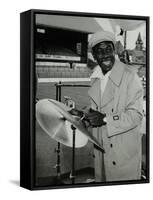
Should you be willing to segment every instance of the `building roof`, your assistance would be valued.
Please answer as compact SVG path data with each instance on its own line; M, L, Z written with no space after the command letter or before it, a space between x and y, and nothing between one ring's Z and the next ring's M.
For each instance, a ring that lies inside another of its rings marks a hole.
M36 24L38 25L42 25L50 27L59 28L76 31L88 33L93 33L98 31L103 30L102 28L96 21L93 17L82 17L74 16L56 15L52 15L40 14L36 14Z

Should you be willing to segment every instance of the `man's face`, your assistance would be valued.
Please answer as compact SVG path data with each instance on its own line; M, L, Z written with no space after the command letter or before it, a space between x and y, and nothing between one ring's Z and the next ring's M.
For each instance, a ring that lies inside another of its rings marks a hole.
M103 74L107 74L106 73L111 70L115 62L115 54L114 47L112 43L113 42L106 41L104 42L99 43L93 47L93 55L95 59L96 59L99 66L101 67Z

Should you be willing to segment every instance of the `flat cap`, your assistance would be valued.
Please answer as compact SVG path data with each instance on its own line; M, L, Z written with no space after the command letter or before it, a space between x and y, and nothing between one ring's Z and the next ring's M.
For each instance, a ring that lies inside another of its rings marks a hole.
M111 41L114 45L115 47L115 41L116 43L115 38L115 37L111 32L105 31L100 31L95 33L91 36L91 37L89 41L89 48L92 48L97 44L104 41Z

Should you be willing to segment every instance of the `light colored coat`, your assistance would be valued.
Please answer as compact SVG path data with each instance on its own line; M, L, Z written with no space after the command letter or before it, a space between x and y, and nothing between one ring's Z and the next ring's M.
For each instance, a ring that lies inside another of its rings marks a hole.
M107 125L99 128L93 128L93 134L99 141L103 146L106 152L103 155L99 150L94 149L95 161L95 178L96 182L111 181L132 180L136 180L140 179L141 175L141 135L139 130L143 116L142 113L142 102L143 90L139 79L136 73L131 68L133 67L124 64L116 60L110 75L101 102L100 86L99 79L95 79L91 80L91 87L88 92L91 99L92 108L106 114L107 121Z

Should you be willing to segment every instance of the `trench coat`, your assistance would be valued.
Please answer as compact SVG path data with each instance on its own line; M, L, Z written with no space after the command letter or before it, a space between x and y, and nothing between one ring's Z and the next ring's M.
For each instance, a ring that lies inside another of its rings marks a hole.
M141 136L140 129L141 123L143 116L143 105L143 91L140 80L136 73L132 68L132 66L127 65L117 60L113 67L104 91L102 100L101 101L100 86L99 79L96 78L91 80L91 86L88 92L89 96L91 100L91 107L99 112L106 113L107 125L97 128L93 128L92 133L98 140L105 149L105 153L103 153L94 148L94 158L95 180L97 182L115 181L130 180L139 180L141 176Z

